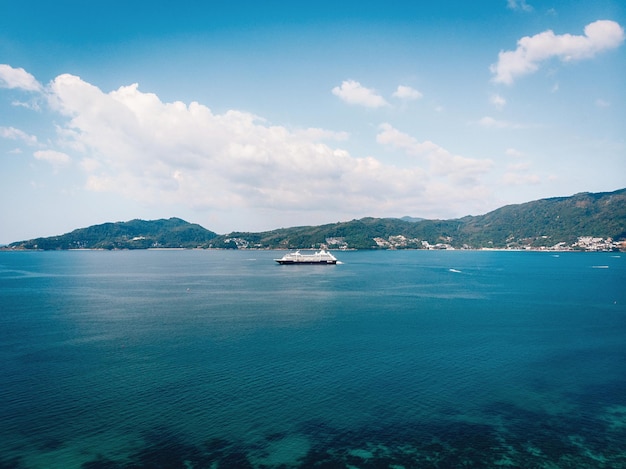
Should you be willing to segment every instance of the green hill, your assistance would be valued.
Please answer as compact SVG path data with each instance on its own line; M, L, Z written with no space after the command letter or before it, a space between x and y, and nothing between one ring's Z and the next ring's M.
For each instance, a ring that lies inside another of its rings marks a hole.
M78 229L63 235L12 243L8 248L17 249L64 250L69 249L134 249L159 248L185 248L206 247L211 240L218 235L196 224L191 224L178 218L170 218L151 221L133 220L126 222L106 223L85 228Z
M296 227L257 233L236 232L215 238L212 242L213 247L232 248L317 248L322 246L361 249L392 248L398 249L405 248L461 247L478 248L538 248L557 245L572 246L582 237L611 239L617 241L626 239L626 188L618 191L607 193L583 193L568 197L544 199L523 204L506 206L480 216L468 216L460 219L407 221L403 219L387 218L365 218L347 222L315 226Z
M581 193L573 196L544 199L522 204L505 206L484 215L448 220L426 220L414 218L366 218L333 224L285 228L264 232L234 232L227 235L219 235L198 225L174 218L151 221L133 220L128 222L108 223L75 230L64 235L18 242L10 245L8 249L34 249L51 250L84 248L91 249L141 249L159 247L163 248L296 249L327 247L331 249L399 249L474 248L539 248L554 247L589 250L598 249L617 249L617 241L626 241L626 188L615 192L601 193Z
M497 247L530 245L535 246L551 246L561 242L571 246L580 236L587 236L620 240L626 239L626 188L618 191L607 193L580 193L571 197L549 198L518 205L506 206L481 216L464 218L463 232L467 243L474 245L485 246L491 244Z

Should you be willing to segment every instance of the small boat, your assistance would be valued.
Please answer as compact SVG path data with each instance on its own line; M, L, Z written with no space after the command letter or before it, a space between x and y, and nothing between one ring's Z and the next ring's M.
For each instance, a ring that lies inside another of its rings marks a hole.
M337 259L331 254L323 249L313 254L302 254L298 251L284 255L281 259L273 259L281 265L294 264L337 264Z

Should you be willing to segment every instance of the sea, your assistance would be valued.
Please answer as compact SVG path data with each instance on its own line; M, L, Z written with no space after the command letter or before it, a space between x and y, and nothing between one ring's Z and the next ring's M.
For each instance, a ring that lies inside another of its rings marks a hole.
M274 261L284 251L148 250L124 251L0 252L0 468L126 469L149 468L455 468L459 467L522 468L626 468L626 253L472 251L335 251L340 265L279 265Z

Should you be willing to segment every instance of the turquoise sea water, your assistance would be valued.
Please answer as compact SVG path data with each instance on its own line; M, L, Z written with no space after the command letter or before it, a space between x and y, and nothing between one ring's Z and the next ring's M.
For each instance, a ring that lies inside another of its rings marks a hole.
M272 261L283 253L262 251L75 251L67 252L0 252L0 468L10 468L308 468L589 467L626 468L626 254L590 253L381 251L337 253L343 264L335 266L279 266Z

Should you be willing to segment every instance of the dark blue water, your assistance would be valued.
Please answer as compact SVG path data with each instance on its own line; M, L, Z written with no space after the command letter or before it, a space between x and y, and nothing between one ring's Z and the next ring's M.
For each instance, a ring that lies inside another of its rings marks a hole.
M626 467L626 256L613 253L453 252L411 251L344 252L337 255L344 264L333 266L279 266L272 261L283 253L260 251L130 251L120 252L76 251L68 252L0 252L0 468L129 468L420 467Z

